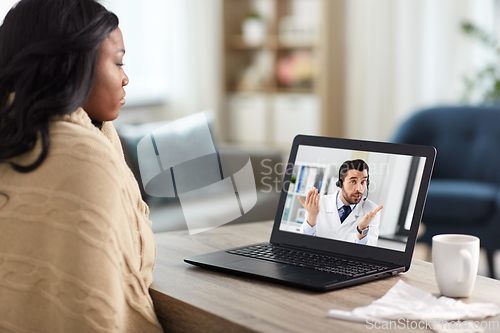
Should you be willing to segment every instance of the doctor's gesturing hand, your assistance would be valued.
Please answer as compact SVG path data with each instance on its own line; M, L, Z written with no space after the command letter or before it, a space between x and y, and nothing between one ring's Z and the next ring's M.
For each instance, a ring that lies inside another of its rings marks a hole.
M320 195L315 187L313 187L307 194L305 202L301 197L298 197L298 199L304 208L307 210L308 214L307 223L312 227L316 225L317 218L319 213L319 208L320 210L319 203Z
M383 206L379 206L374 210L365 215L362 220L358 223L358 229L361 230L365 230L369 225L372 220L381 209L383 209ZM364 238L365 235L358 235L359 240L360 239Z

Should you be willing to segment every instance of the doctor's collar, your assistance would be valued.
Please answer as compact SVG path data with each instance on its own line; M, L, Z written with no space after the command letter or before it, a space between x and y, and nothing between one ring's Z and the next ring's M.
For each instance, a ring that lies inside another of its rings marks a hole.
M337 210L344 206L344 204L341 198L340 197L341 190L340 188L337 192L336 199L336 206ZM354 210L357 205L358 204L350 204L351 210Z

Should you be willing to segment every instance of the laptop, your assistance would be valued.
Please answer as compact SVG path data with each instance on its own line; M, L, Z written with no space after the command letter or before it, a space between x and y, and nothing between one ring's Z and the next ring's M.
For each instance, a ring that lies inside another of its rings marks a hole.
M294 138L289 159L285 169L281 194L269 242L193 256L183 260L187 263L207 268L242 274L298 287L323 291L347 287L409 271L437 150L433 147L300 135ZM311 226L307 204L307 193L313 189L319 194L317 202L319 207L315 225ZM342 195L352 209L344 221L340 221L344 208L338 205L342 200ZM364 216L380 206L384 206L370 219L367 228ZM366 170L358 170L360 165L366 165ZM346 179L354 174L359 178Z

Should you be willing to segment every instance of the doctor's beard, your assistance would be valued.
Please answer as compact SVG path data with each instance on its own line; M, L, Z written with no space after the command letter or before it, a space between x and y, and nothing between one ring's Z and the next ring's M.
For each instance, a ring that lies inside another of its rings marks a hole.
M364 194L358 191L357 192L348 194L343 188L342 190L342 194L345 200L350 204L356 204L360 202Z

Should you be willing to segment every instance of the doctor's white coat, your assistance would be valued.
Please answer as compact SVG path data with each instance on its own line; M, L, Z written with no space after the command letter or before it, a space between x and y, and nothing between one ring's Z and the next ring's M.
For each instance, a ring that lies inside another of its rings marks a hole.
M314 235L320 237L347 241L356 242L358 233L356 228L360 220L368 213L376 209L379 206L367 199L362 199L355 207L346 219L341 224L336 203L338 191L332 194L321 196L319 202L320 210L318 216ZM367 245L377 245L379 233L380 217L380 212L375 215L369 225L369 231L367 235ZM308 213L306 213L305 220L300 230L303 233L308 234L304 227L307 223Z

